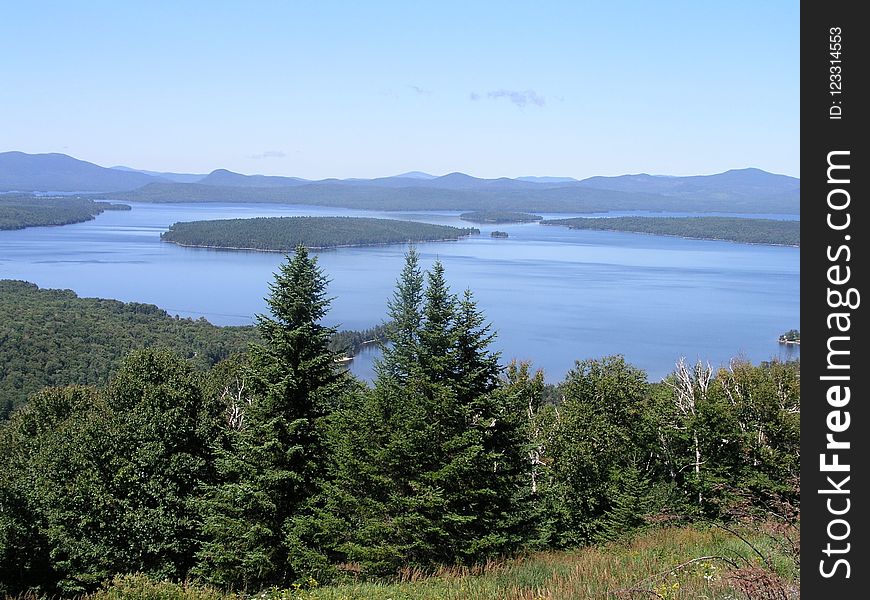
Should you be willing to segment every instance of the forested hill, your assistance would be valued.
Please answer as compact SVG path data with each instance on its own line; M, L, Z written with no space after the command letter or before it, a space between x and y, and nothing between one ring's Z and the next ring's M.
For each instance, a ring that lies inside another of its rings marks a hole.
M493 189L442 189L422 187L391 188L347 183L313 183L305 185L271 188L217 186L198 183L152 183L136 190L102 195L103 199L126 201L169 203L195 202L268 203L300 204L374 210L453 210L464 211L497 210L520 212L593 212L643 210L679 212L726 212L799 214L799 193L747 196L712 194L703 198L666 196L661 194L592 188L578 184L561 187L534 187L530 189L497 188Z
M475 211L461 214L460 219L474 223L485 224L521 223L538 221L543 219L543 216L526 213L505 211Z
M218 327L203 319L196 320L176 318L154 305L95 298L80 298L70 290L39 289L36 285L22 281L0 280L0 417L25 400L27 395L45 386L76 384L102 384L117 367L121 358L133 349L153 347L167 348L192 361L203 370L236 352L245 350L249 342L257 339L253 327Z
M748 243L800 246L800 222L768 219L749 219L725 217L610 217L608 218L577 218L546 220L542 224L549 225L560 225L575 229L621 231L701 239L720 240Z
M0 279L0 422L15 407L23 403L29 394L47 386L78 384L104 384L126 354L135 349L159 347L168 349L192 361L197 368L204 370L235 353L246 351L249 343L259 340L254 327L215 326L203 318L196 320L173 317L155 305L96 298L80 298L70 290L40 289L33 283ZM384 339L386 333L382 325L366 331L342 331L335 334L331 348L335 351L353 353L365 342Z
M290 252L300 243L309 248L318 248L444 240L455 240L461 237L479 233L475 228L460 228L416 222L383 219L348 217L262 217L260 218L199 221L174 223L160 238L165 241L188 246Z
M88 199L73 197L38 197L21 194L0 194L0 230L22 229L27 227L63 225L87 221L106 210L131 210L128 205L98 202Z

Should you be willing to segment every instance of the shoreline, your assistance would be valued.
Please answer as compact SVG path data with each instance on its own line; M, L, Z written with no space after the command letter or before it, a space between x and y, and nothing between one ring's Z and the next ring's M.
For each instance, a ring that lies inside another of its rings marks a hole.
M373 247L412 243L445 242L454 242L466 237L470 237L473 235L480 235L479 232L475 234L470 234L456 238L443 238L428 240L408 240L392 242L387 242L356 244L350 244L323 246L305 246L307 250L319 251L343 248ZM287 249L272 249L220 246L197 244L188 244L171 240L166 240L161 236L160 241L187 248L196 248L217 250L246 251L277 253L286 254L293 251L293 248Z
M586 228L571 227L567 225L556 223L538 222L542 225L559 226L578 231L592 231L622 233L629 233L654 236L667 237L676 237L682 239L705 241L718 241L742 244L759 245L800 249L800 244L786 244L770 242L755 242L736 240L727 238L697 237L675 234L657 233L624 229Z

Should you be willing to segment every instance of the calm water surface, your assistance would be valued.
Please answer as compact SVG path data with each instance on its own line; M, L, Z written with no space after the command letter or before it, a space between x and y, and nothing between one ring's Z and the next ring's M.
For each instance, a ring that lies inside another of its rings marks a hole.
M778 345L778 334L799 326L799 249L613 232L578 231L534 223L479 226L482 235L457 241L418 244L424 267L440 258L454 292L470 287L498 334L496 345L505 360L524 359L545 370L548 381L560 381L576 360L620 353L656 380L669 373L678 357L706 360L719 367L738 355L754 361L796 357L800 349ZM42 287L71 289L80 295L152 303L183 317L204 317L216 324L251 324L253 314L264 311L268 283L283 258L280 254L183 248L160 241L159 235L176 221L286 215L343 215L406 219L469 227L455 212L399 213L282 205L184 204L160 205L134 203L132 212L105 212L93 221L73 225L0 232L0 277L31 281ZM334 298L328 321L345 328L364 329L381 322L403 261L403 245L340 249L318 252L319 262L332 281L329 292ZM366 351L354 361L352 371L369 379L376 351ZM509 233L509 239L493 239L489 235L495 228ZM578 215L546 215L547 219Z

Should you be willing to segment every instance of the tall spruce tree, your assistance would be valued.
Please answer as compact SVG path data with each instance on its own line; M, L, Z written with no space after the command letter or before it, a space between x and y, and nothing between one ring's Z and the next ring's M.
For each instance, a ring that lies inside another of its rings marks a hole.
M436 260L431 270L427 271L427 285L425 291L419 338L419 355L420 367L429 381L436 383L448 384L454 380L457 372L457 339L456 317L457 300L450 292L444 276L444 268L441 262Z
M326 297L327 279L304 247L300 245L275 276L267 301L271 316L258 315L257 324L263 342L250 348L250 397L243 403L243 413L228 437L229 442L218 458L219 484L207 493L204 502L204 531L208 539L199 554L199 573L214 582L235 587L254 588L272 584L287 584L294 576L286 539L294 518L298 516L302 507L322 487L325 444L322 421L335 407L350 380L336 365L337 355L328 349L329 339L335 330L320 323L327 311L330 299Z
M425 290L416 252L410 251L390 308L390 317L397 324L391 347L385 352L373 390L358 403L341 412L334 429L335 455L334 511L341 504L345 511L348 542L342 547L348 559L359 562L368 573L385 574L407 565L428 567L437 564L471 563L517 547L516 525L510 515L523 473L523 413L511 405L508 395L500 394L498 356L488 349L493 337L469 292L460 300L449 291L440 262L427 273Z
M379 378L393 378L399 381L403 381L420 368L419 352L420 336L423 322L422 305L424 293L424 276L419 265L419 256L414 247L410 246L405 256L405 263L392 298L388 303L389 338L392 342L382 346L382 359L376 365Z

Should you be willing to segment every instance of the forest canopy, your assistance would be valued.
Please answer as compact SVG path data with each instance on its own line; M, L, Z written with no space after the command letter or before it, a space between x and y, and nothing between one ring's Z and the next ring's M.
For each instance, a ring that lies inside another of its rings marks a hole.
M261 218L213 220L176 223L160 236L162 240L182 245L229 249L249 249L269 251L288 252L300 244L317 249L336 247L429 241L453 240L479 233L477 229L455 227L399 220L351 217L259 217Z
M627 217L553 219L542 221L546 225L560 225L575 229L621 231L701 239L720 240L748 243L800 246L800 222L792 220L755 219L724 217Z
M0 280L0 421L25 401L28 395L44 387L74 384L104 384L116 369L124 356L134 349L157 347L167 349L188 360L200 372L237 353L245 352L257 336L253 326L216 326L206 320L173 317L156 305L95 298L80 298L71 290L42 289L25 281ZM353 355L367 342L385 340L386 326L380 325L364 331L339 331L331 339L329 347L337 353Z
M487 190L420 188L392 188L331 183L314 183L298 187L248 188L208 185L197 183L152 183L131 191L97 195L94 198L128 201L164 203L196 202L267 203L296 204L340 207L368 210L404 211L409 210L444 210L471 211L492 210L578 213L637 210L684 212L709 212L778 213L797 214L799 210L798 198L785 195L758 197L753 196L721 198L706 196L702 199L677 197L641 192L628 192L579 186L538 189L497 189Z
M488 211L477 211L462 213L460 219L471 222L482 224L524 223L542 220L543 216L520 212L490 210Z
M110 203L75 197L40 197L21 194L0 194L0 230L22 229L27 227L63 225L87 221L106 210L131 210L128 205Z
M800 496L800 363L734 361L722 368L681 360L664 380L651 384L646 373L618 355L580 359L554 389L527 362L503 364L493 345L496 334L469 290L454 294L439 260L426 272L411 247L387 308L388 335L372 386L361 383L339 365L341 354L331 345L338 332L323 322L329 311L328 277L301 244L276 272L266 299L268 311L240 334L257 336L245 350L202 370L197 361L213 362L233 344L232 329L221 339L208 323L172 319L154 306L75 298L70 291L43 291L23 282L2 282L12 299L8 317L21 310L32 315L25 326L0 329L1 348L20 350L26 361L3 374L51 366L54 386L37 390L0 428L0 594L75 597L102 589L113 598L192 598L197 590L165 596L143 592L130 597L117 588L125 574L139 574L140 582L192 582L266 598L308 598L307 589L328 582L381 582L451 568L474 570L529 551L551 551L604 543L663 523L778 518L777 526L793 523ZM145 336L151 326L176 334L177 349L139 348L111 365L111 375L91 386L73 385L87 357L66 373L67 349L86 356L100 348L101 336ZM98 327L85 307L116 316L112 330ZM755 562L752 574L777 583L774 564ZM50 332L65 329L71 334L56 339Z

